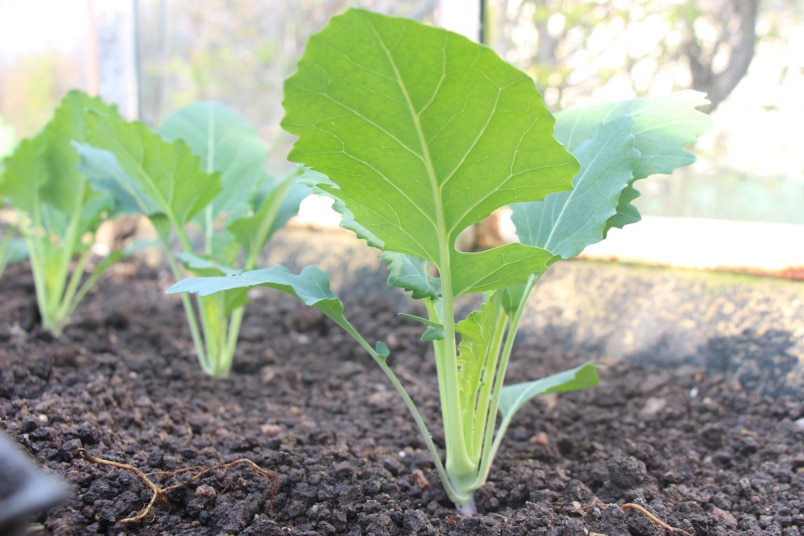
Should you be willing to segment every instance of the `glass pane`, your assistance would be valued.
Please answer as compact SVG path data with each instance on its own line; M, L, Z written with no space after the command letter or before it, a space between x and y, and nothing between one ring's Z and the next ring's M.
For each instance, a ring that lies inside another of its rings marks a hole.
M281 1L223 0L199 2L192 0L141 0L139 30L141 73L140 78L142 119L152 124L157 123L170 111L197 100L217 100L231 107L254 124L271 148L271 166L276 173L286 166L285 157L290 148L291 138L280 129L282 81L291 74L309 36L323 28L330 17L350 6L366 7L385 13L432 22L437 0L394 1L390 0L308 0L292 2Z
M533 76L554 110L592 100L619 99L666 93L678 89L695 88L709 93L715 126L695 147L700 162L669 177L652 178L641 185L642 198L636 203L645 215L710 218L804 224L804 158L798 129L804 119L804 9L799 2L780 0L767 2L727 0L692 1L620 0L613 2L590 0L487 0L486 34L488 43L504 57Z

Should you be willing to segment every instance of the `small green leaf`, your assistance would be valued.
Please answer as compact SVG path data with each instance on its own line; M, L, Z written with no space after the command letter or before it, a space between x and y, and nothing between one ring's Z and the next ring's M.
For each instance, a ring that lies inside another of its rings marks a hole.
M528 299L533 288L526 283L498 291L502 294L502 308L506 315L513 317L516 313L524 304L523 302Z
M166 290L167 295L188 292L196 293L202 296L208 296L215 293L233 289L249 288L255 286L264 286L276 289L296 297L309 306L315 307L349 332L354 330L343 315L343 304L330 288L327 273L319 268L310 266L306 267L298 274L294 274L281 264L268 268L244 272L240 274L231 276L187 278L176 283Z
M196 276L216 276L220 275L229 276L236 275L242 271L231 267L225 266L214 260L187 252L183 251L177 255L182 264Z
M442 329L440 329L432 326L428 326L423 333L421 337L421 342L431 342L444 339L443 327Z
M388 267L389 273L388 284L411 292L414 299L428 298L433 299L438 299L440 292L440 282L438 278L431 275L427 272L427 262L420 258L395 252L385 251L380 256L381 260L389 263Z
M423 324L427 326L432 327L438 329L443 329L443 324L415 315L407 313L399 313L399 316L410 319Z
M26 212L31 213L41 205L41 188L48 182L48 171L41 158L46 149L46 143L42 135L36 137L22 140L18 145L13 154L4 160L6 168L0 183L0 195L7 198L16 209Z
M419 316L406 313L398 313L402 316L414 320L423 324L427 327L421 338L422 341L427 342L438 340L443 340L444 336L443 331L444 327L443 324L436 322L430 320Z
M537 201L554 192L568 190L579 165L553 137L553 119L530 77L502 60L490 50L456 34L404 19L353 9L331 19L327 28L310 39L296 73L285 82L283 128L299 137L288 157L328 176L332 185L320 184L321 189L341 200L358 221L386 250L418 257L434 264L441 275L454 274L451 292L458 294L511 286L544 269L550 253L518 244L471 255L457 251L454 244L461 231L492 213L495 209L516 202Z
M378 356L382 358L386 358L390 355L390 351L387 345L381 341L378 341L375 346L375 350Z
M577 367L539 380L504 386L501 392L498 407L504 420L508 421L529 400L534 397L554 392L568 392L587 388L599 384L599 378L597 374L595 364L587 363Z
M97 98L92 98L78 91L71 91L64 98L55 112L53 119L43 131L47 145L47 149L44 155L50 179L42 192L42 199L68 214L72 214L77 205L86 205L93 198L100 197L100 194L87 187L86 178L76 169L80 157L70 141L82 142L88 139L86 117L89 112L116 114L116 109ZM96 213L93 217L110 206L111 197L104 195L102 204L95 207Z
M607 222L616 213L622 191L633 179L632 170L640 154L634 149L634 137L630 134L633 122L630 116L625 115L599 126L593 138L587 140L574 149L574 154L581 164L581 170L572 181L574 187L571 191L552 194L539 202L514 204L512 218L522 243L543 248L559 255L566 260L581 253L585 247L604 239Z

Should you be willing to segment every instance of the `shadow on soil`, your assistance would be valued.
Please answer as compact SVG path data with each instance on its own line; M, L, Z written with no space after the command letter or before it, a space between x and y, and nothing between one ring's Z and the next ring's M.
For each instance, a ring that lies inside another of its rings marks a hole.
M726 381L739 383L745 389L769 396L799 393L804 387L804 329L800 326L804 313L804 282L718 273L583 261L568 261L555 264L544 276L532 296L529 310L522 322L520 339L584 353L592 360L607 362L625 360L666 369L688 366L723 376ZM380 294L404 312L413 305L405 293L386 286L387 273L376 251L349 235L336 232L316 233L292 228L280 234L267 259L268 264L282 262L297 270L308 264L315 264L329 271L333 288L346 302L361 304ZM466 311L471 310L472 300L463 304Z

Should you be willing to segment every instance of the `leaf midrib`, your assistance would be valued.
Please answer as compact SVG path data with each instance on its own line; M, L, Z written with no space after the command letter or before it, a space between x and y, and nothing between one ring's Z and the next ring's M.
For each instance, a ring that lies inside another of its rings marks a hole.
M411 114L411 119L414 125L421 150L422 161L426 170L432 194L435 200L435 209L436 215L435 222L437 233L439 259L430 259L436 263L443 276L449 274L449 246L447 242L447 231L440 186L438 182L427 142L422 127L420 118L414 106L409 92L391 53L374 25L369 23L371 28L393 71L398 85L404 97ZM445 75L442 70L442 82ZM436 98L434 94L430 102Z
M543 247L549 251L554 251L551 247L551 243L554 235L561 226L561 222L564 218L566 211L570 205L573 198L579 191L579 186L588 178L590 170L602 155L602 151L598 150L593 157L577 177L579 179L577 185L573 177L572 188L569 193L562 206L557 217L553 220L551 229Z

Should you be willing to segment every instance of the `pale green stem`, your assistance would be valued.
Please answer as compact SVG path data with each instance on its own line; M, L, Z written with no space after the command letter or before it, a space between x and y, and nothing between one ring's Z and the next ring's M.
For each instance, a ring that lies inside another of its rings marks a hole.
M26 233L25 238L27 244L34 282L34 286L38 305L43 321L47 313L43 310L48 304L47 295L48 297L46 278L44 271L45 262L44 259L44 254L41 247L40 238L34 237Z
M48 247L47 242L49 238L45 232L45 227L43 223L40 203L35 202L31 219L24 234L28 245L29 254L34 280L34 286L43 327L51 332L53 327L51 308L51 294L48 282L47 271L47 256L46 251Z
M496 420L496 415L488 410L491 400L492 387L496 384L496 379L499 375L498 362L501 348L507 324L507 317L497 312L497 321L495 325L493 339L483 367L483 381L477 394L476 405L473 409L472 430L466 441L471 442L473 459L477 467L482 457L482 446L488 429L487 425L490 420L493 424Z
M218 377L224 377L228 375L231 369L239 336L239 333L245 310L245 307L239 307L230 314L229 321L229 325L226 340L226 345L224 351L224 358L217 371Z
M387 359L379 355L373 347L345 320L337 323L359 343L371 356L387 376L404 402L413 417L436 467L437 472L444 488L450 500L457 505L473 502L472 497L461 493L455 486L442 461L439 452L432 439L431 433L418 409L401 382L387 363Z
M445 389L440 387L446 384L445 373L445 366L444 347L443 340L432 340L437 376L437 383L439 387L440 408L446 407L446 399L447 395ZM423 300L428 313L429 320L441 324L441 314L439 310L439 304L436 300L428 299Z
M206 366L204 366L205 373L216 378L217 372L221 365L221 355L224 337L226 332L227 320L226 316L214 314L221 309L215 304L216 308L211 310L208 306L209 300L223 300L222 295L207 297L202 297L196 294L196 302L201 323L201 332L203 336L205 347Z
M214 223L211 203L204 208L204 230L205 250L207 254L212 254L213 246Z
M463 412L461 407L460 388L458 369L454 302L449 261L445 260L440 268L442 289L441 312L441 323L443 327L443 359L435 361L437 366L443 369L439 374L439 388L443 393L442 415L445 435L447 471L457 488L461 488L461 484L467 477L473 477L476 469L469 456L463 433ZM442 253L442 259L449 259L447 251Z
M109 268L110 264L102 267L100 270L96 268L82 285L78 291L72 299L71 307L67 314L68 318L72 313L79 303L81 303L87 293L95 284L105 270Z
M81 255L75 268L70 272L69 267L75 252L81 241L80 225L83 206L79 204L70 216L70 223L62 246L60 266L62 270L57 286L54 290L57 305L54 310L55 320L60 327L57 331L61 332L72 310L71 304L72 298L78 287L86 265L91 255L91 251L88 247ZM86 182L82 182L78 196L83 197L85 189L88 187Z
M510 321L494 385L491 406L489 410L490 416L484 436L484 444L480 467L474 485L476 489L483 485L488 477L491 466L507 429L510 419L504 419L495 433L496 416L499 406L499 400L505 380L505 375L519 325L530 295L541 274L530 276L521 300Z
M87 264L91 256L91 248L86 248L79 257L73 270L69 275L69 280L60 300L58 309L55 314L57 329L56 335L60 334L75 309L80 301L89 289L87 284L80 288L82 292L78 292L79 286ZM97 277L91 278L86 283L94 283Z
M192 302L189 294L184 293L181 297L198 360L203 370L208 373L211 370L205 350L204 343L199 330L198 322ZM169 242L168 237L160 236L168 262L174 277L177 281L181 279L182 275L175 257L172 253ZM191 251L189 240L180 228L176 228L180 240L185 251Z
M245 309L245 307L240 307L234 310L227 319L219 319L220 323L217 333L214 333L206 310L198 300L203 332L207 347L207 359L209 363L209 369L204 371L214 377L226 377L230 372L234 358ZM248 252L246 260L243 266L244 271L252 270L256 265L260 251L272 226L282 200L281 195L272 211L273 216L267 217L262 221L253 238L253 248ZM206 246L208 255L212 253L213 222L211 216L211 205L206 208ZM303 167L297 166L279 183L282 184L303 173Z

